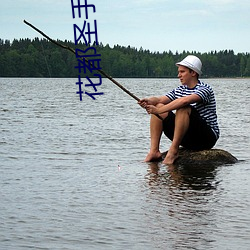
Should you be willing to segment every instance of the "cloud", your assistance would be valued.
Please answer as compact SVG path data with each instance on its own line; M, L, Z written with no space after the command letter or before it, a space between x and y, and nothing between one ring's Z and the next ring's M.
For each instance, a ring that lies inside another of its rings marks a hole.
M215 10L218 9L222 11L226 11L231 10L229 11L233 10L236 11L240 9L246 10L247 8L249 11L250 4L249 0L244 0L240 1L236 0L212 0L208 1L202 0L198 2L200 3L204 3L205 6L215 9Z
M144 6L146 5L153 4L153 5L161 3L167 4L166 3L170 1L167 0L133 0L135 1L131 1L138 5Z
M130 45L152 50L164 50L167 48L174 50L192 49L204 51L211 49L215 49L234 48L239 51L245 51L249 50L248 37L250 26L250 17L249 13L250 5L250 0L184 0L180 1L168 0L128 0L124 1L110 0L88 0L88 3L96 4L97 12L90 17L98 20L98 34L101 40L105 43L113 44ZM30 0L20 0L16 1L4 1L1 5L0 26L2 37L9 39L23 37L29 37L38 36L35 32L24 25L22 20L25 19L33 24L53 37L61 39L72 39L73 35L72 24L82 21L72 19L71 7L70 0L65 1L57 0L42 0L38 1Z
M215 5L213 4L220 5L224 5L236 3L234 4L238 3L237 4L241 3L237 0L211 0L209 1L203 1L206 2L208 4L210 4Z

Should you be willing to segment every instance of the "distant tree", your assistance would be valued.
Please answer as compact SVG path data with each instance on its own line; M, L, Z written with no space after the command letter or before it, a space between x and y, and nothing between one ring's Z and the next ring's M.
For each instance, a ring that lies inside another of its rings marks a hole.
M99 46L95 46L99 54L101 54L101 65L104 71L114 77L176 77L177 73L176 62L182 60L186 55L191 54L199 56L203 63L203 77L229 77L250 76L250 57L249 53L241 53L236 55L233 50L213 51L204 53L184 51L181 53L177 51L174 53L170 50L162 53L145 50L141 47L138 51L136 47L116 45L112 48L108 44L104 46L101 42ZM14 39L13 41L0 39L0 76L11 77L78 77L78 70L74 68L77 64L77 60L74 54L60 48L45 39L40 39L36 38L32 40L27 38L18 40ZM72 48L76 48L73 42L65 40L64 42L58 41ZM84 50L88 47L80 42L77 47Z
M244 73L245 76L250 76L250 57L248 57L246 64L246 65Z

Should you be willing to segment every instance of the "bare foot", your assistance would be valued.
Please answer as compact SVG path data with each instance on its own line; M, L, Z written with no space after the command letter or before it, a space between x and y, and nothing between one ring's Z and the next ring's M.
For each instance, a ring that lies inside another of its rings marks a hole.
M144 162L148 162L155 161L161 158L162 156L163 155L159 152L161 151L153 152L150 151L146 157L144 161Z
M170 150L169 150L163 162L163 164L170 165L172 165L176 159L177 159L179 155L178 154L178 150L177 152L173 152Z

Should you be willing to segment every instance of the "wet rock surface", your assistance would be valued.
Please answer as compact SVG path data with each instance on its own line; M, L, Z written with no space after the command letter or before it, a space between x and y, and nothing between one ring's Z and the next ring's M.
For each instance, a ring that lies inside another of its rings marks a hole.
M221 149L214 149L198 151L189 150L181 148L179 152L179 156L177 159L174 163L176 165L188 165L192 164L199 165L215 165L232 164L238 162L237 158L233 156L233 155L226 151ZM167 153L168 152L164 152L162 156L163 160Z

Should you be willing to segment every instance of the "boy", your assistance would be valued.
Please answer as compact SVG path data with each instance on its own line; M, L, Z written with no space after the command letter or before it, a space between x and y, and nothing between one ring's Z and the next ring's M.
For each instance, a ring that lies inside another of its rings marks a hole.
M150 125L151 144L149 152L145 159L145 162L149 162L161 158L161 154L159 150L159 146L162 132L172 141L172 143L164 160L163 163L168 165L173 164L178 157L178 153L180 145L187 149L200 150L211 149L215 144L219 137L219 129L217 121L216 104L214 94L212 89L209 85L205 84L198 79L201 74L202 63L199 58L190 54L180 62L175 64L178 68L178 77L182 85L168 93L164 96L158 97L145 98L139 101L139 105L146 109L149 114L157 114L161 116L163 120L154 115L151 116ZM176 110L175 114L171 111Z

